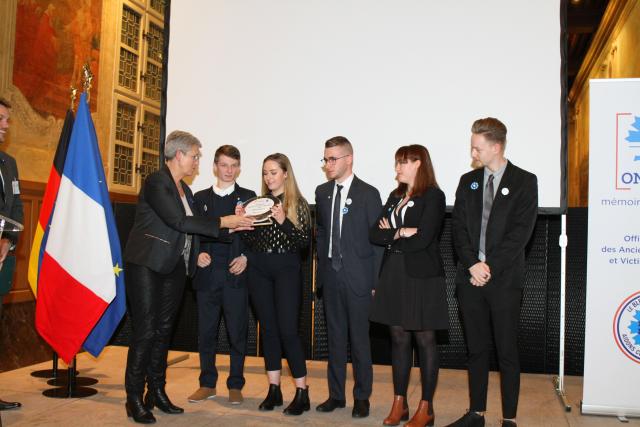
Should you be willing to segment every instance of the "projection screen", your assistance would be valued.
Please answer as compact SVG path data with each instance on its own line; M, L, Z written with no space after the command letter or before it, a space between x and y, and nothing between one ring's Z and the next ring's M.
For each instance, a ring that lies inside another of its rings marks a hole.
M463 0L454 2L417 0L181 0L171 2L166 113L166 133L179 128L194 133L203 143L199 174L192 182L194 191L213 185L212 163L214 150L221 144L235 144L242 152L242 171L238 183L260 192L262 158L277 151L289 155L299 184L309 203L314 203L314 188L326 180L321 169L324 141L335 135L347 136L354 146L354 169L357 176L379 188L383 201L395 186L394 151L403 144L424 144L431 153L438 181L452 206L460 175L470 170L469 144L471 123L478 118L490 116L499 118L508 126L507 158L517 165L537 174L539 182L539 205L552 210L561 206L562 153L560 0L531 1L519 0Z

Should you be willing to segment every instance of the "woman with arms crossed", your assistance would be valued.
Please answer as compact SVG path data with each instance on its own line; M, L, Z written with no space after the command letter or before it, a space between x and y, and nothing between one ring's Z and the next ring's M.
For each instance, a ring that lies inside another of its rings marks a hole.
M398 148L395 157L395 168L397 175L398 187L390 195L383 209L378 222L371 230L370 237L372 242L386 247L380 274L380 280L375 292L370 319L389 326L392 344L391 350L394 399L390 415L383 421L384 425L393 426L408 418L409 413L406 397L413 356L412 335L418 347L422 388L422 397L414 416L405 426L416 427L432 426L434 422L432 400L436 385L439 366L435 330L448 328L448 313L444 272L439 246L439 237L445 213L445 196L437 184L428 150L420 145L410 145Z

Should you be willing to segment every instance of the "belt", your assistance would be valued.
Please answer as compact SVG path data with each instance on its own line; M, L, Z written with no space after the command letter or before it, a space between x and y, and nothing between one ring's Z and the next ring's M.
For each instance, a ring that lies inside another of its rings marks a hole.
M388 253L399 254L403 254L404 252L402 250L394 248L392 248L388 246L386 249L387 254Z

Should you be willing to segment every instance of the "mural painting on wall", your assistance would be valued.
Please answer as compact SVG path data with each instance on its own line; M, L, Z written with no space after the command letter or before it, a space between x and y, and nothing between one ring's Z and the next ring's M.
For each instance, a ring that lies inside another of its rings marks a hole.
M33 109L44 116L51 115L57 118L63 118L69 106L69 88L71 84L81 87L83 65L88 62L95 77L92 86L91 109L95 111L95 104L97 97L97 84L102 0L18 0L17 10L13 78L13 84L21 90Z

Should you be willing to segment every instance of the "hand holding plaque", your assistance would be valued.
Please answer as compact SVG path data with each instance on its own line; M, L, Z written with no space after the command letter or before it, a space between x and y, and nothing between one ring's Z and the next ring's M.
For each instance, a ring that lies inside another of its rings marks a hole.
M256 197L250 199L244 202L243 205L245 216L253 219L253 226L269 225L273 222L271 218L272 216L271 208L278 203L280 203L278 199L267 194L266 196Z

